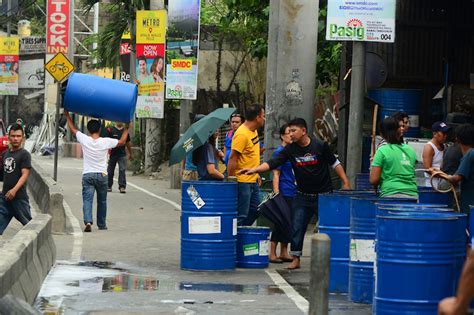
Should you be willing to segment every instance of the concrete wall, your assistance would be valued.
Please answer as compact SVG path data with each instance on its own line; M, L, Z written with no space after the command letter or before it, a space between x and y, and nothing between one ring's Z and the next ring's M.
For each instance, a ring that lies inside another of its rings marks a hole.
M51 235L52 221L51 215L46 214L39 214L32 220L9 241L0 248L0 297L10 294L31 304L33 303L41 287L42 283L55 261L56 255L56 249Z
M63 196L62 191L47 173L34 161L32 161L32 167L28 181L28 186L30 194L38 205L41 212L51 215L52 219L52 229L53 233L63 234L67 232L66 217L63 202Z

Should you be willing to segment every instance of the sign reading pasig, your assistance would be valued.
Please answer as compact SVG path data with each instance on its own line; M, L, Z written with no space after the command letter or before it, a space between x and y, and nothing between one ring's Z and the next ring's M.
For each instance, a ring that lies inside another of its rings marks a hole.
M66 54L68 53L69 39L69 28L70 16L69 12L70 8L70 0L47 0L47 54L55 54L60 52Z

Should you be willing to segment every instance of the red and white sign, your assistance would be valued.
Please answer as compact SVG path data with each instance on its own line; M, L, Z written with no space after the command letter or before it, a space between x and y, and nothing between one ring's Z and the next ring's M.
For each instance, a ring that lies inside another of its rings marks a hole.
M55 54L59 52L66 54L68 53L69 39L70 8L70 0L47 0L47 54Z

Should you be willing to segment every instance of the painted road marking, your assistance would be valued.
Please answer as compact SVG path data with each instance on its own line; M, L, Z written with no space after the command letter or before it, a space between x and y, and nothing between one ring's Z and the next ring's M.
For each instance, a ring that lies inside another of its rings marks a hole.
M307 314L309 310L309 305L308 301L304 298L275 270L265 270L270 277L278 288L282 290L295 304L304 314Z

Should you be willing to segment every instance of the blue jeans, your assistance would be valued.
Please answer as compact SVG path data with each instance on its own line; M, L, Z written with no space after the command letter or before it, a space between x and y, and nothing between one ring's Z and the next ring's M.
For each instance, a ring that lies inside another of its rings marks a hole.
M314 213L317 217L318 209L318 194L310 195L298 192L297 193L293 202L293 216L292 220L293 228L293 235L291 243L291 248L290 255L300 257L302 254L304 238L308 225Z
M13 217L15 217L21 224L25 225L32 219L30 210L29 199L14 199L11 201L6 201L4 195L0 193L0 235L2 235L4 231L7 227Z
M118 162L119 168L118 184L119 188L126 188L126 161L127 157L125 156L115 156L111 155L109 159L107 173L108 171L108 187L112 189L113 183L114 173L115 171L116 165Z
M93 201L95 191L97 191L97 223L98 227L106 227L107 201L107 180L108 182L107 175L101 173L88 173L83 175L82 180L83 212L85 224L89 223L93 223L92 213Z
M258 217L258 206L260 202L259 187L257 183L238 183L238 226L251 226Z

